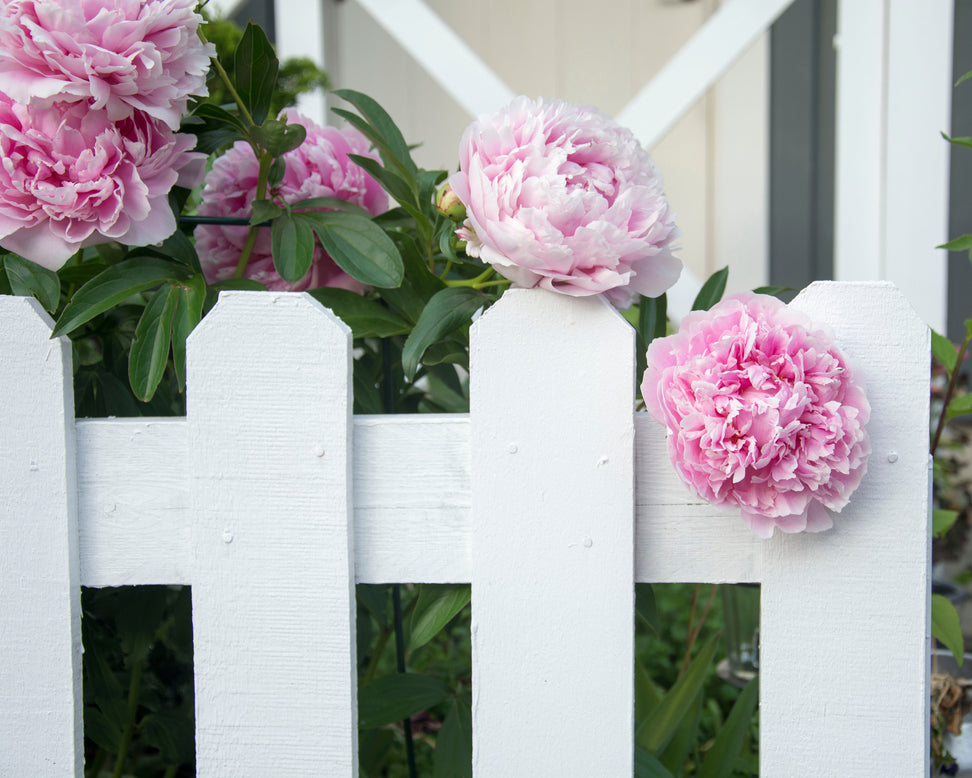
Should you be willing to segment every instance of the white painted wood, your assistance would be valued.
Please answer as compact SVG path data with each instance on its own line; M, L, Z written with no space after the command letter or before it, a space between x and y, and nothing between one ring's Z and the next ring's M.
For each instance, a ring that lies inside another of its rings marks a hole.
M420 0L356 0L388 33L392 35L440 86L473 118L483 113L494 111L510 102L515 95L463 40Z
M53 322L34 299L0 295L0 557L0 776L82 776L80 592L76 502L71 347L67 338L49 339Z
M224 293L216 307L190 336L188 355L188 414L195 558L192 588L197 749L197 772L205 776L357 775L353 560L351 549L350 329L305 294Z
M327 70L326 36L324 32L325 4L331 0L279 0L273 4L276 54L281 61L294 57L309 58L322 69ZM322 89L299 95L296 108L301 113L319 124L329 124L327 113L327 99Z
M190 458L188 440L188 426L185 419L120 418L81 420L76 421L78 456L78 502L80 534L81 582L90 587L155 584L190 584L192 579Z
M473 325L471 355L473 542L472 602L474 774L479 778L520 775L543 776L631 775L632 771L633 683L633 368L633 331L607 303L597 298L574 299L539 290L511 290ZM526 708L551 715L518 715Z
M928 434L928 374L929 334L901 293L889 284L840 285L818 282L805 289L791 305L832 326L837 341L865 383L873 414L868 427L873 449L866 478L828 533L776 536L763 546L760 682L761 775L782 777L838 775L928 776L929 733L928 660L930 565Z
M953 15L954 0L897 0L889 4L887 70L888 74L886 171L885 263L883 278L894 282L905 294L923 320L941 333L946 327L948 253L934 247L948 241L949 145L939 134L951 125Z
M473 416L358 417L350 441L349 332L303 294L226 294L190 341L189 419L71 420L69 346L49 339L50 321L31 300L0 296L0 395L5 399L0 452L0 659L17 673L0 676L0 742L0 775L81 775L78 584L192 583L200 775L354 775L356 759L350 475L353 470L359 581L473 581L476 775L630 775L632 581L762 581L761 774L776 778L843 774L925 775L929 610L928 331L891 283L815 284L800 294L794 305L830 327L869 387L873 455L866 480L828 533L759 540L746 531L735 512L720 512L692 497L669 466L662 427L644 413L631 415L631 331L607 305L529 290L514 290L479 321L473 334ZM527 721L508 714L522 698L553 713ZM76 433L78 529L73 528Z
M642 88L617 116L619 122L631 128L646 146L651 148L662 138L674 123L769 26L794 0L732 0L723 5L653 79Z
M838 4L836 51L834 268L834 278L842 281L875 280L882 278L884 246L884 220L885 104L886 0L841 0Z

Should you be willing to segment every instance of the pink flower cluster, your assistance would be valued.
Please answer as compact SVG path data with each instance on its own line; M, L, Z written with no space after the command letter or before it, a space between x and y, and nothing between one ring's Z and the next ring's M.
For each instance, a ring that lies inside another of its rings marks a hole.
M672 242L679 234L663 191L661 176L633 134L596 110L558 101L533 101L521 96L499 112L479 118L466 130L460 144L460 169L449 181L467 211L467 220L456 233L467 242L467 253L493 265L498 272L522 286L539 286L576 297L605 293L616 306L628 307L638 295L657 296L676 283L682 264L671 254Z
M375 216L388 209L388 197L378 183L348 158L348 153L376 158L364 136L354 128L340 129L319 126L299 115L291 115L288 120L303 126L307 133L304 143L283 156L287 168L282 181L274 190L275 197L288 203L316 197L334 197L359 205ZM258 163L250 144L240 141L216 160L205 179L199 214L205 216L250 216L257 189ZM340 269L318 243L310 271L296 283L286 283L275 271L272 258L270 231L261 229L244 274L273 290L298 291L324 286L339 287L361 292L365 287ZM233 276L249 229L243 226L201 225L195 229L196 246L207 280L212 283Z
M137 246L160 242L176 228L166 195L173 185L195 186L203 172L203 155L191 152L193 138L175 133L190 95L206 95L205 78L213 48L197 36L201 17L194 11L195 0L6 0L0 14L0 245L54 270L80 248L114 240Z
M845 359L828 335L773 297L748 293L726 299L708 311L688 314L676 335L654 340L649 346L642 390L648 411L667 427L669 453L680 478L701 497L717 505L739 507L749 528L761 537L771 537L775 526L785 532L820 531L833 526L829 511L840 512L865 475L870 446L865 429L871 407Z

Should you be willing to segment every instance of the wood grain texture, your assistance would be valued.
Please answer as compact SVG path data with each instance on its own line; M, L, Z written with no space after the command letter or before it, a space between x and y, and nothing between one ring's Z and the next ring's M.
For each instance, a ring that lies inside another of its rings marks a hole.
M928 775L929 734L928 655L930 577L929 476L928 458L929 334L901 293L890 284L842 284L818 282L805 289L791 305L832 327L837 342L865 384L872 411L868 429L873 449L864 481L827 533L776 536L763 546L760 678L761 775L791 778L831 775Z
M539 290L512 289L474 324L471 336L471 378L473 534L472 603L474 774L479 778L520 775L551 776L631 775L632 771L633 679L633 329L601 298L574 299Z
M350 329L305 294L226 293L190 338L188 352L188 415L192 497L194 653L197 771L204 776L357 776L354 597L351 543L350 435Z
M53 322L34 299L0 296L0 424L3 440L0 452L0 657L0 776L82 776L82 720L80 605L71 347L67 338L49 339Z

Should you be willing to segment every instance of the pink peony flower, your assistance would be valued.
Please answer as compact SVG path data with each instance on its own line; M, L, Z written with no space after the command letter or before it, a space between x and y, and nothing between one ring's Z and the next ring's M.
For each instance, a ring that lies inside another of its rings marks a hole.
M820 531L833 526L828 510L840 512L865 475L870 446L865 429L871 410L864 393L832 339L774 297L747 293L726 299L707 312L694 312L683 319L679 333L650 343L642 391L649 412L667 426L669 454L681 479L701 497L717 505L739 507L749 528L761 537L771 537L775 526L785 532Z
M0 89L17 102L49 104L52 100L89 102L92 109L106 109L110 120L129 118L134 111L143 111L177 130L186 108L188 95L207 95L205 80L214 46L203 43L196 32L203 18L193 10L198 0L5 0L0 15Z
M314 197L335 197L359 205L375 215L388 209L388 197L377 182L347 157L349 153L375 157L366 138L352 127L344 130L319 126L298 115L289 118L306 127L307 137L303 144L285 155L286 169L283 180L275 191L276 198L288 203ZM246 142L238 142L217 160L205 179L199 215L208 216L230 216L249 217L257 188L258 164L252 148ZM245 275L264 284L270 290L299 291L325 286L340 287L361 292L365 287L341 270L318 243L310 271L299 282L287 284L275 271L272 260L270 230L261 229L250 257ZM211 283L232 277L248 233L248 227L203 225L195 229L196 245L206 277Z
M78 248L116 240L134 246L156 243L168 237L177 226L168 201L168 193L175 183L190 187L198 184L204 169L205 155L189 152L195 142L194 136L175 134L162 122L140 113L118 122L111 122L104 111L92 111L84 102L56 103L48 107L26 106L14 103L0 92L0 245L48 268L58 269Z
M559 101L533 101L521 96L499 112L479 118L466 130L460 144L460 170L450 177L450 184L467 209L468 218L457 234L467 242L467 253L493 265L504 276L525 287L539 286L569 295L584 296L617 290L608 296L615 304L630 305L637 293L655 297L676 283L682 265L671 253L671 241L679 234L662 188L662 178L632 133L597 111Z

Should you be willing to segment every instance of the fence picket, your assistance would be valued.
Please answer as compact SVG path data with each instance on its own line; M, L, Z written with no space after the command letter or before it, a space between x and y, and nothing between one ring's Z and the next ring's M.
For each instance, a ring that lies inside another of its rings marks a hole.
M68 338L49 339L52 321L34 299L0 297L0 426L4 440L0 452L0 654L0 776L80 776L82 768L80 585L75 479L75 450L71 350Z
M188 421L194 515L192 529L196 558L192 589L198 775L204 776L357 775L353 560L350 529L350 444L351 440L350 329L309 297L297 294L226 293L190 339L188 354Z
M866 386L872 414L868 428L873 449L867 476L830 531L819 535L776 536L764 549L761 626L761 769L766 776L878 775L927 775L929 726L928 659L930 564L928 421L929 332L899 291L889 283L855 284L816 283L805 289L791 305L829 324Z
M472 514L472 609L474 773L478 778L513 776L619 776L632 774L633 688L633 479L633 331L603 299L569 299L541 290L511 290L475 324L471 334Z

